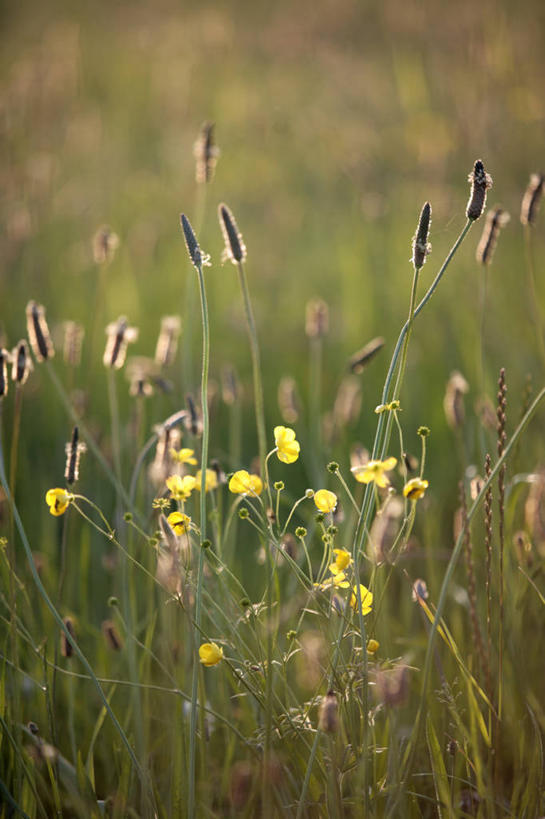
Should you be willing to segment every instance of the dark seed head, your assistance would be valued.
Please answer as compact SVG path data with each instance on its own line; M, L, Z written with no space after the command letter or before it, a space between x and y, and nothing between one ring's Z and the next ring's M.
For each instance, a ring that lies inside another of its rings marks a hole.
M499 234L501 228L507 224L510 218L509 214L505 212L502 208L497 207L487 213L484 229L476 253L477 261L483 264L488 264L491 262Z
M415 269L420 269L425 262L427 256L431 250L431 245L428 241L431 219L431 206L429 202L426 202L422 209L419 222L416 233L413 239L413 257L412 259Z
M181 214L180 219L186 245L191 262L197 268L201 267L203 262L202 253L191 225L185 214Z
M468 180L471 184L471 191L466 212L467 218L473 221L477 220L482 215L486 202L487 191L492 187L492 178L486 172L482 160L479 159L475 162L473 171L468 175Z
M234 216L226 204L220 203L218 210L219 221L225 244L225 248L224 255L234 264L242 262L246 259L246 248L242 236L239 231Z
M524 195L522 202L520 220L523 225L533 225L536 219L540 201L542 196L545 183L545 174L532 174L527 188Z
M26 306L27 328L30 344L36 358L39 362L46 360L54 356L54 349L49 330L45 316L45 308L34 301L30 301Z

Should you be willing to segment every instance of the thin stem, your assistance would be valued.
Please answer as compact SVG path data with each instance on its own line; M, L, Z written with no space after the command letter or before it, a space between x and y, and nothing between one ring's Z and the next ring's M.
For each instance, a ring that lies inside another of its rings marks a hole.
M259 457L262 475L264 475L264 467L266 455L266 441L264 407L263 389L261 376L260 353L254 317L250 299L246 275L242 263L238 261L237 266L243 299L251 352L253 373L254 395L259 452Z
M404 757L404 767L402 780L406 781L411 769L417 743L423 720L432 661L433 649L436 636L446 603L447 595L464 543L465 533L492 483L498 475L539 405L545 396L545 386L537 395L513 434L511 439L493 468L488 475L470 509L459 534L446 570L439 597L432 627L429 635L422 679L422 691L421 700L414 727Z
M195 627L194 631L195 641L195 647L200 632L202 615L202 594L204 559L204 550L201 544L206 538L206 475L208 460L209 428L208 397L208 381L210 346L210 339L208 309L202 265L200 263L196 268L198 276L201 303L202 321L202 337L203 347L202 358L201 399L203 428L201 454L200 528L201 543L199 547L197 581L195 597ZM195 814L196 756L196 741L197 727L199 664L194 655L193 661L189 749L189 777L188 800L188 816L192 818Z

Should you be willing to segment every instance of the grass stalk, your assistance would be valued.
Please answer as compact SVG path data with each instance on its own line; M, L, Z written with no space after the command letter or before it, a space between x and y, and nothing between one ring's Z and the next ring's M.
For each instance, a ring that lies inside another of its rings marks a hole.
M200 528L200 541L199 546L194 620L195 624L194 633L195 643L193 661L190 721L189 754L188 816L193 818L196 808L196 753L198 698L199 664L195 654L200 633L202 617L202 593L204 562L204 549L201 544L206 540L206 472L208 461L209 427L208 398L208 381L210 350L210 338L208 309L202 264L200 260L195 266L198 276L202 318L202 358L201 397L203 428L201 452Z

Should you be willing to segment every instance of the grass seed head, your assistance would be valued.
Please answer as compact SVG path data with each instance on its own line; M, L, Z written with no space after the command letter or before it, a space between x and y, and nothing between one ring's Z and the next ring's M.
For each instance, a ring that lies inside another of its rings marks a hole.
M102 624L102 630L106 643L111 650L116 651L121 651L123 647L123 641L115 624L112 620L105 620Z
M471 190L466 212L467 218L475 222L482 214L486 204L486 198L487 192L492 186L492 178L485 170L482 160L478 159L475 162L473 171L468 175L468 180L471 184Z
M536 218L545 183L545 174L532 174L529 183L522 200L520 219L523 225L531 225L535 223Z
M431 221L431 206L429 202L426 202L423 207L421 213L416 233L413 239L412 247L413 251L413 255L412 259L415 269L420 269L424 264L427 256L431 251L431 245L428 240Z
M199 245L192 227L186 216L182 212L180 219L186 245L190 259L193 265L198 269L208 263L208 256L203 254Z
M383 348L385 341L383 337L375 337L359 350L350 357L349 362L349 369L354 374L361 374L367 365L372 361L379 351Z
M325 733L332 734L337 733L339 726L338 703L335 691L331 690L322 698L319 708L318 721L318 729Z
M155 351L155 361L159 367L164 368L170 366L174 361L177 349L178 340L181 330L181 320L179 316L166 316L161 319L161 327Z
M234 264L240 263L245 261L247 253L243 238L239 230L233 214L227 205L221 203L218 208L218 214L225 245L223 260L228 259Z
M326 336L329 330L329 308L327 303L323 299L315 298L306 303L306 314L305 331L308 338L320 338Z
M96 264L103 264L111 262L119 245L119 238L108 225L102 225L96 232L93 238L93 257Z
M496 245L500 230L503 227L510 221L510 215L501 208L497 207L487 213L486 219L482 235L476 251L476 260L483 265L490 264Z
M212 181L220 151L214 141L214 123L210 122L204 122L202 126L198 137L194 144L193 151L196 164L195 168L196 176L196 182L199 184L205 184Z
M0 351L0 398L7 396L9 384L8 377L8 363L11 357L9 352L5 349L1 348Z
M31 347L36 358L40 362L54 357L54 349L49 330L45 316L45 308L32 300L28 303L26 308L27 326L28 335Z
M66 482L70 485L76 482L79 477L79 464L81 454L85 452L87 448L84 442L79 442L79 430L77 426L74 426L71 441L66 444L65 450L66 454L65 477Z
M138 329L134 327L129 327L127 317L121 316L116 321L109 324L106 329L106 333L108 337L105 351L103 359L104 366L114 369L120 369L125 362L128 344L136 341L138 337Z
M72 645L68 639L65 632L61 630L61 655L66 658L72 658L74 650ZM75 641L76 638L75 629L73 619L70 617L66 617L63 622L67 630Z
M74 367L78 366L81 362L81 356L82 344L85 331L83 325L73 321L66 321L64 325L63 356L64 362L68 365Z
M22 339L13 350L11 359L12 363L11 377L14 382L21 386L25 384L33 367L32 361L26 340Z
M290 376L283 376L279 383L277 396L280 413L283 421L289 424L295 424L299 418L299 401L297 393L297 389L295 379Z

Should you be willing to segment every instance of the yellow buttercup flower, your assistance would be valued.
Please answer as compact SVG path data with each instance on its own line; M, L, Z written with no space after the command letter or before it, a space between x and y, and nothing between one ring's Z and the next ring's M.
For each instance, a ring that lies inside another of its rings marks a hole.
M380 645L378 641L374 639L369 639L367 645L367 654L371 655L375 654L378 649Z
M329 513L334 511L336 507L338 499L335 493L325 489L321 489L315 493L314 498L315 503L318 510L324 513Z
M403 489L403 495L410 500L415 501L422 497L425 493L429 485L427 480L419 478L413 478L406 483Z
M170 492L172 498L178 501L187 500L190 496L196 485L196 480L194 476L188 475L181 477L178 475L173 475L166 479L166 485Z
M250 474L245 470L239 470L233 474L229 482L229 490L235 494L258 496L261 494L263 487L262 479L256 474Z
M373 482L380 488L386 488L391 483L385 473L393 470L397 463L396 457L388 457L385 461L375 460L368 461L366 464L356 466L351 469L357 481L366 484Z
M49 510L52 515L57 516L63 515L70 503L71 495L65 490L61 488L55 488L47 491L45 498L46 502L50 508Z
M206 469L205 486L205 491L208 492L217 488L218 484L218 480L217 475L215 471L211 469ZM201 489L202 472L199 469L196 474L195 479L196 483L195 487L199 492Z
M223 649L215 643L204 643L199 648L199 653L200 661L204 666L209 667L216 665L223 659Z
M349 552L343 549L334 549L333 551L335 555L335 560L329 567L332 574L337 574L344 571L352 562L352 558Z
M325 581L321 583L316 583L313 585L321 590L326 590L330 588L349 588L350 584L347 580L344 572L333 573L333 576L329 578Z
M360 584L361 608L361 612L364 617L368 613L372 610L373 594L364 585ZM353 587L349 605L355 610L357 610L358 601L357 596L357 587Z
M191 522L191 518L187 515L179 511L175 511L168 515L167 520L171 527L178 536L188 532Z
M295 432L293 429L282 426L275 426L274 433L277 456L279 460L285 463L290 464L294 462L298 459L300 451L300 444L297 442Z
M182 464L197 465L197 460L194 456L194 450L189 448L183 448L179 450L172 448L169 451L171 459L176 462Z

